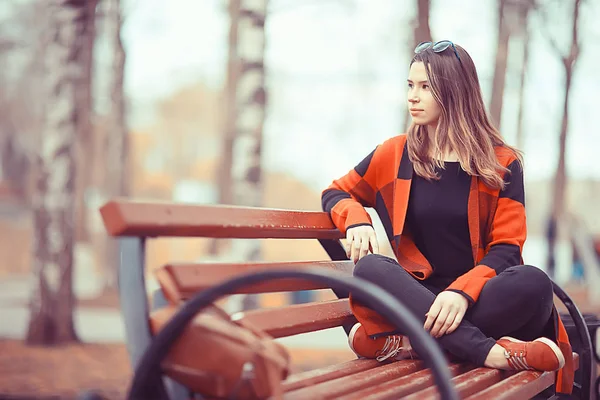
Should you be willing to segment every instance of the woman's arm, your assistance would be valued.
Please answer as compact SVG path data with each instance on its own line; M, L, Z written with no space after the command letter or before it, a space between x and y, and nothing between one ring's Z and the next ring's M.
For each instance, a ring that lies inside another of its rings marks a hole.
M336 180L326 189L322 192L322 204L323 210L329 213L333 222L342 233L345 233L347 229L357 226L364 225L372 225L371 219L364 207L374 207L377 189L376 182L376 172L380 149L380 145L353 169L344 176Z

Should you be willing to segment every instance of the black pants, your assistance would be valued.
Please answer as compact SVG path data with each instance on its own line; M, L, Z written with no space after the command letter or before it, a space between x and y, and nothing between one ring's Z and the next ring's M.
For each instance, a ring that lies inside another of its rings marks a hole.
M553 292L552 283L544 271L532 266L517 266L508 268L486 283L477 302L470 307L459 327L453 332L437 339L440 346L456 357L482 366L497 338L508 335L526 341L532 340L540 336L551 319L553 304ZM380 255L366 255L356 264L353 275L374 283L389 292L401 302L423 323L427 312L433 303L437 294L445 288L430 287L426 281L419 281L407 272L393 259ZM417 353L424 351L414 346Z

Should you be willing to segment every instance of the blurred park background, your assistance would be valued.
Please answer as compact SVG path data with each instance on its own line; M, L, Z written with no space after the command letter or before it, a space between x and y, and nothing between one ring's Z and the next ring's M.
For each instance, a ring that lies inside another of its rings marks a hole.
M543 268L571 293L582 310L599 313L600 193L600 130L597 125L600 49L599 0L35 0L1 0L0 5L0 395L71 398L85 388L101 389L108 398L122 398L131 373L123 341L123 330L116 290L117 246L105 233L97 208L117 196L192 203L220 203L320 211L320 192L333 180L349 170L382 141L405 130L409 122L406 110L406 76L415 45L421 41L449 39L464 47L474 59L491 116L508 142L524 151L529 236L524 251L525 262ZM151 239L146 261L149 289L153 291L152 270L170 261L237 260L241 256L207 240L183 239ZM254 257L270 261L322 259L325 255L318 243L258 242ZM332 296L328 291L312 293L276 294L253 299L266 307ZM312 356L310 345L297 353L297 366L352 356L342 339L336 350ZM380 239L385 242L383 228L377 224Z

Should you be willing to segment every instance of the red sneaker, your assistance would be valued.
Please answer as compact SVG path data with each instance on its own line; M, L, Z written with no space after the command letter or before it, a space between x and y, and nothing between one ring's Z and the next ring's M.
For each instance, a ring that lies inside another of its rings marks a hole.
M496 342L505 349L505 356L511 369L516 370L527 370L554 371L558 370L564 366L565 362L564 356L559 348L554 342L547 338L543 337L530 342L526 342L510 337L503 337Z
M348 338L349 346L357 356L367 358L376 359L379 361L384 361L390 359L403 359L412 357L411 350L408 344L408 338L400 335L392 335L373 339L369 337L361 323L356 323L351 330Z

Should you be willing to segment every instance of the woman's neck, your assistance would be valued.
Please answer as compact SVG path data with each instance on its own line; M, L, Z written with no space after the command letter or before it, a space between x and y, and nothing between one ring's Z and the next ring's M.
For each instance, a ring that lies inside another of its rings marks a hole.
M431 157L437 160L438 158L440 161L449 162L454 162L459 161L458 154L453 150L449 148L443 150L441 155L431 154Z
M442 161L450 162L454 162L459 161L459 159L457 153L452 150L448 150L450 151L445 151L442 156Z

